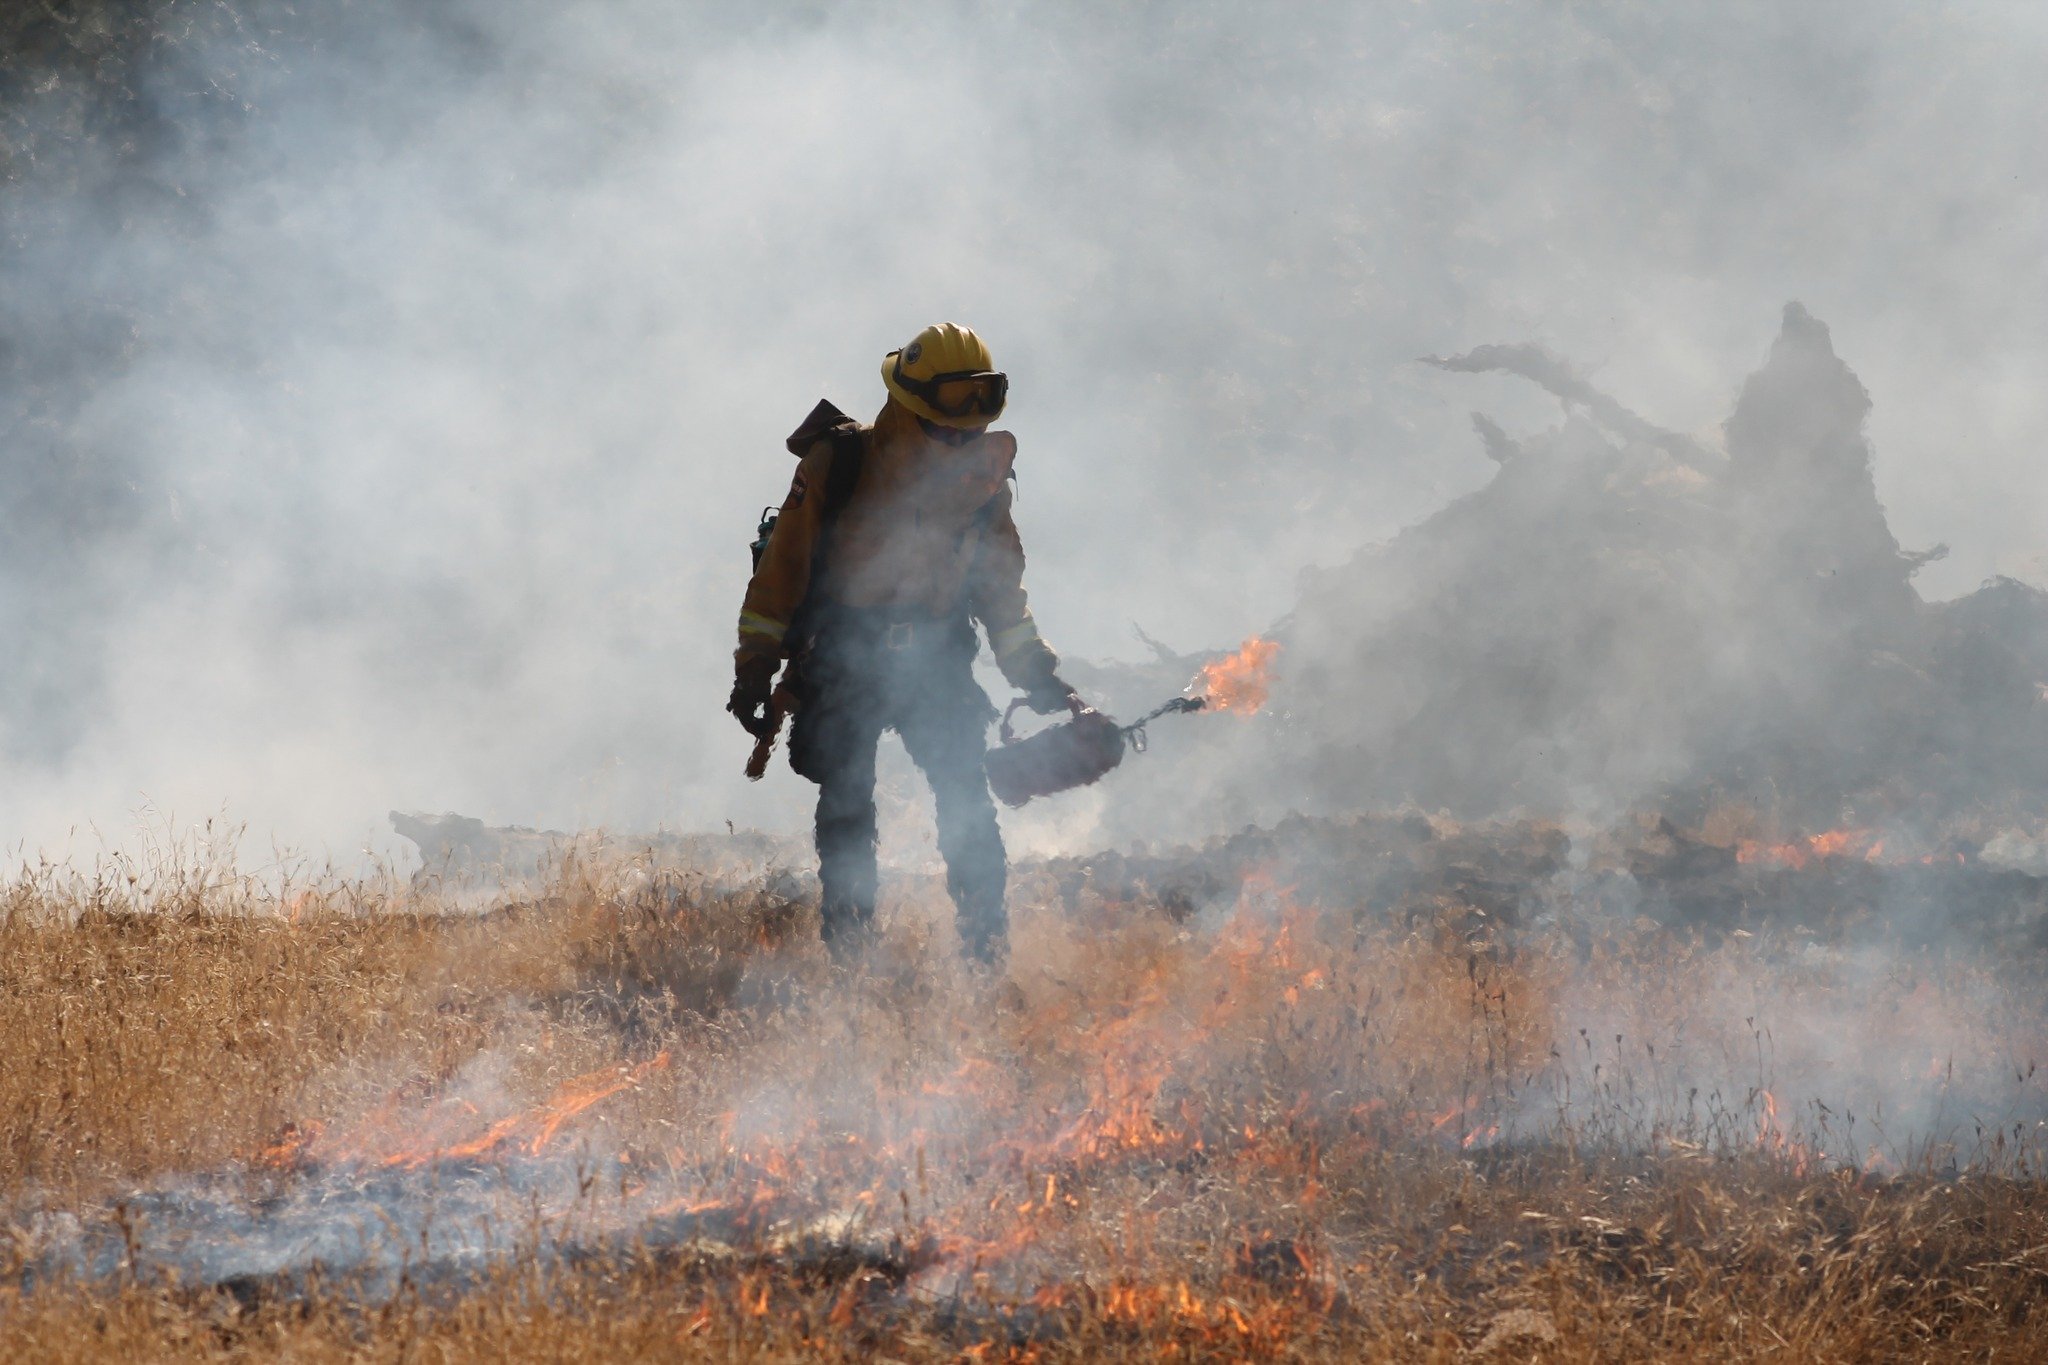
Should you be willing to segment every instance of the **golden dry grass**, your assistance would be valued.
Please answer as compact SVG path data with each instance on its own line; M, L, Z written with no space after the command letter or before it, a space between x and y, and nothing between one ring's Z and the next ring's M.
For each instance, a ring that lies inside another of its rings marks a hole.
M2031 1062L2048 1042L2035 965L1737 937L1714 949L1648 925L1575 925L1479 939L1460 916L1400 931L1311 905L1263 882L1184 927L1147 904L1060 903L1043 879L1021 876L1015 965L995 982L960 967L936 883L909 877L884 942L860 974L832 970L801 904L697 870L570 858L541 894L476 913L446 913L400 889L334 883L269 892L205 869L80 881L47 869L20 877L0 901L0 1257L0 1359L1079 1359L1782 1358L2040 1357L2048 1230ZM398 1218L372 1262L400 1278L298 1259L222 1286L179 1267L175 1224L185 1203L232 1206L258 1239L272 1213L366 1189ZM498 1256L458 1267L404 1219L415 1204L478 1215L465 1172L518 1173L492 1197ZM119 1253L84 1274L51 1257L52 1228Z

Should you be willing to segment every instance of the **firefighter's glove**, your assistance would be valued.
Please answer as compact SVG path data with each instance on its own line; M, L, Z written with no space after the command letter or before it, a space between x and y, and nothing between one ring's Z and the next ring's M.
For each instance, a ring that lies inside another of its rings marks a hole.
M1040 715L1050 715L1073 709L1079 700L1075 690L1058 677L1052 670L1048 669L1040 676L1032 680L1025 688L1025 700L1030 709Z
M750 734L758 739L774 731L775 722L769 708L779 661L772 656L756 655L741 660L737 665L734 685L726 708Z

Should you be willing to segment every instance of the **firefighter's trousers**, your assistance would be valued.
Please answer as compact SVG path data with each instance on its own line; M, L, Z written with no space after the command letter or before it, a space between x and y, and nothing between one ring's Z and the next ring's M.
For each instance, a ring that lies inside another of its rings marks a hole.
M1007 948L1005 852L985 777L986 732L995 710L971 673L978 642L967 618L905 620L880 612L838 607L820 623L800 670L799 701L788 749L793 769L819 785L815 832L822 887L823 935L834 949L863 935L873 921L877 886L875 782L878 740L885 729L895 729L931 786L935 800L938 841L963 943L974 956L991 961Z

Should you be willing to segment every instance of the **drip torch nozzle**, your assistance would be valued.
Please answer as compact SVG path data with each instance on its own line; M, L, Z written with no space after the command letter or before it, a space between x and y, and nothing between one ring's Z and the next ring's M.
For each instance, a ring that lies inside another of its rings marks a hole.
M1145 752L1147 743L1145 728L1149 722L1167 714L1189 713L1201 710L1208 704L1205 696L1183 696L1171 699L1157 707L1130 725L1122 727L1120 732L1134 752Z

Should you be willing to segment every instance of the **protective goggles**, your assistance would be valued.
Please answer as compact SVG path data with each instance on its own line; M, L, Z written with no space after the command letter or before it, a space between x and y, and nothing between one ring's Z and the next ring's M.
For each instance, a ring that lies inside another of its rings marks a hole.
M892 381L944 417L958 419L977 413L991 419L999 415L1005 405L1008 383L1006 373L991 371L961 371L942 373L926 379L917 379L904 373L900 351L895 360Z

